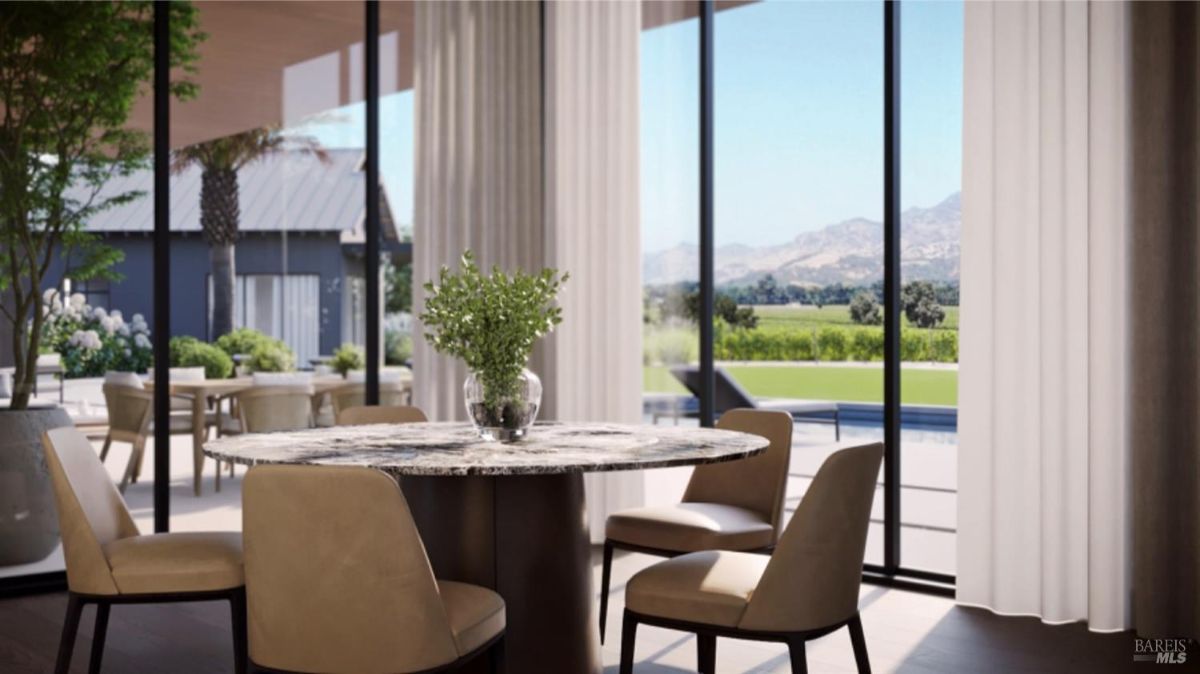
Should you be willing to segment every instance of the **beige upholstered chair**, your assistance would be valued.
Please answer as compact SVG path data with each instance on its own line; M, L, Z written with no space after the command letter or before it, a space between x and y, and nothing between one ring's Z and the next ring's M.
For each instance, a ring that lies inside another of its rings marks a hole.
M123 492L130 482L136 482L140 474L144 458L145 443L153 431L153 396L151 392L143 388L140 379L132 373L109 373L102 388L106 403L109 426L100 454L101 463L105 460L113 442L124 442L133 445L130 458L118 489ZM192 434L193 421L190 409L185 412L171 413L169 420L169 428L172 435Z
M395 424L402 423L420 423L428 420L423 411L417 407L405 406L359 406L355 407L344 408L339 411L337 421L339 425Z
M837 451L823 462L770 558L752 553L713 550L686 554L654 565L636 574L627 584L620 672L631 673L637 625L641 623L693 632L698 635L699 671L713 673L717 636L788 643L793 673L806 673L805 642L848 626L859 673L870 672L867 652L858 611L858 597L869 519L884 447L877 443Z
M490 648L495 668L503 664L502 642L505 626L505 604L501 597L489 589L463 583L436 580L404 496L393 478L370 468L266 465L252 468L245 477L243 511L249 615L249 653L252 664L274 671L340 673L388 673L430 671L459 665Z
M347 408L365 406L365 382L349 382L329 391L335 418L340 419L340 413ZM379 385L379 405L391 407L406 405L410 404L410 383L402 380L380 380Z
M257 433L303 429L313 426L312 402L313 388L311 384L276 385L256 386L236 394L237 407L242 429L248 433Z
M97 606L90 671L99 672L111 604L225 600L231 601L236 672L245 672L245 602L241 536L235 532L199 532L140 535L124 503L87 438L73 427L46 431L42 440L57 507L69 590L67 611L55 672L68 672L82 608L89 603Z
M771 442L766 451L751 458L725 463L696 466L681 503L664 506L636 508L615 513L607 519L603 559L599 616L601 641L604 640L613 551L617 548L669 557L684 553L714 549L746 551L770 551L781 533L784 499L791 447L793 422L790 414L780 411L736 409L725 413L716 424L718 428L761 435Z

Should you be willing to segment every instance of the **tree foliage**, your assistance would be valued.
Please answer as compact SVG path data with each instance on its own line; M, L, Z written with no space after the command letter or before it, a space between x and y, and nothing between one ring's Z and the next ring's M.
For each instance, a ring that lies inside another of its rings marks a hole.
M914 281L904 285L901 292L901 304L906 317L910 324L923 328L932 328L941 324L946 316L945 311L938 301L933 285L927 281Z
M153 72L153 5L149 2L110 2L64 2L6 3L0 15L0 248L0 293L11 293L11 306L0 306L13 328L13 354L17 369L12 407L19 410L28 404L40 344L44 310L41 285L56 254L66 258L74 279L116 278L110 267L122 257L83 229L92 215L142 196L137 191L101 197L101 187L113 176L124 176L144 167L150 151L145 134L125 127L134 102L146 90ZM171 65L184 76L170 84L170 93L179 99L194 95L197 87L187 79L196 58L196 46L203 37L197 26L195 8L187 2L164 4L171 17Z
M849 307L850 318L855 323L862 325L881 325L883 321L883 314L880 306L876 300L874 295L866 291L860 291L851 301Z

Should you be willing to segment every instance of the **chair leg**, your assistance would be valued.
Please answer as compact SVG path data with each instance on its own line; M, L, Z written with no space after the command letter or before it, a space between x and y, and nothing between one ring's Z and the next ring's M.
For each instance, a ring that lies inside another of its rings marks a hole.
M697 634L697 656L698 670L700 674L715 674L716 636L705 634Z
M807 667L805 642L802 638L796 637L788 640L788 646L791 663L792 674L807 674Z
M247 634L247 616L245 588L239 588L230 594L232 635L234 647L235 674L246 674L248 661Z
M144 448L144 441L133 443L131 454L125 471L121 481L118 486L119 492L123 493L130 482L136 481L136 471L140 456L143 452Z
M857 667L859 674L870 674L870 667L866 645L860 617L856 615L849 621L848 625Z
M840 442L840 410L835 410L834 416L835 434L835 441Z
M612 542L606 539L604 545L603 554L601 587L599 611L599 621L600 643L603 644L605 640L607 612L610 588L611 572L612 560L614 549Z
M492 674L505 674L506 668L506 660L505 637L503 635L489 648L489 660Z
M110 604L102 601L97 604L93 637L89 666L89 674L100 674L110 608Z
M69 593L68 602L55 669L55 674L65 674L69 671L81 613L83 606L83 601L73 593Z
M106 436L100 452L100 459L102 463L105 461L111 446L112 442L112 437L110 432Z
M623 618L623 624L621 645L620 664L619 674L632 674L634 657L636 634L638 624L635 618L626 611Z

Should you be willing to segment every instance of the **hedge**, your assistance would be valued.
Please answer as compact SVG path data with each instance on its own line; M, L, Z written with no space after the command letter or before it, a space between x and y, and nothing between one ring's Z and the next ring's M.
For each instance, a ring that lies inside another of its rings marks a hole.
M884 349L883 331L881 327L854 327L823 326L810 330L748 330L718 329L714 336L714 356L717 360L734 361L882 361ZM958 331L948 330L929 331L917 328L901 328L901 360L912 362L958 362ZM648 338L647 345L654 343Z

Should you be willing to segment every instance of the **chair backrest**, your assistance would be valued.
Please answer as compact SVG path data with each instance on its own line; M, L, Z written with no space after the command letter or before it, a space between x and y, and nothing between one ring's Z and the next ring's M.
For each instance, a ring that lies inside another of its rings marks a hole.
M390 424L409 423L420 423L428 421L427 417L422 410L416 407L399 405L393 406L360 406L344 408L337 413L337 425L346 425Z
M313 387L309 385L271 385L267 386L255 386L240 392L236 396L243 432L256 433L305 429L312 426L312 405Z
M739 623L742 629L770 631L796 631L816 629L839 624L856 614L870 515L883 453L882 442L839 450L829 456L818 471L779 541Z
M365 406L365 383L359 382L350 382L333 389L330 393L335 416L347 408ZM407 381L397 380L386 381L381 379L379 383L379 404L385 406L397 406L409 404L410 395L410 385Z
M107 544L139 533L120 494L87 438L76 428L49 429L43 436L43 447L55 496L69 587L73 592L108 595L119 593L101 547Z
M721 368L715 368L714 373L715 384L714 395L714 409L716 414L722 414L726 411L741 408L752 408L756 407L755 399ZM699 398L701 394L700 372L698 366L689 365L672 367L670 373L695 396Z
M384 473L364 467L263 465L250 469L243 484L243 524L244 556L249 614L249 656L259 666L290 671L371 673L423 671L455 660L459 655L428 558L404 496L395 481Z
M311 385L313 378L313 373L309 372L256 372L252 374L252 381L255 386L278 386Z
M117 383L103 383L102 389L106 404L109 428L117 439L129 441L132 437L143 435L147 432L153 413L153 395L143 388Z
M787 412L746 409L735 409L724 413L718 421L717 428L760 435L771 443L764 453L745 459L722 463L697 466L694 470L683 498L684 502L720 503L749 509L758 513L775 528L775 541L782 531L783 510L792 441L793 419Z

